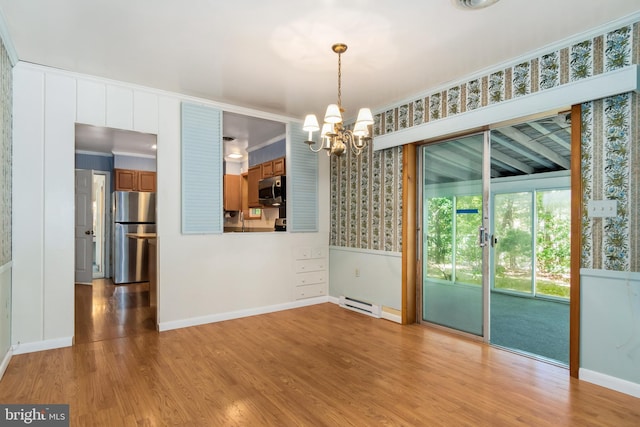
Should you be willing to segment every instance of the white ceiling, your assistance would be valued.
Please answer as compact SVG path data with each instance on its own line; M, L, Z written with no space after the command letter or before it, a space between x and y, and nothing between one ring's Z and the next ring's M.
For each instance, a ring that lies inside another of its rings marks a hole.
M352 117L362 105L375 110L464 77L623 17L640 11L640 0L503 0L486 9L471 11L455 7L452 0L297 0L284 1L245 0L241 2L204 0L181 2L173 0L0 0L0 8L20 60L199 97L302 119L308 113L323 115L326 104L337 101L337 57L329 47L337 41L350 46L342 58L342 99L346 117Z

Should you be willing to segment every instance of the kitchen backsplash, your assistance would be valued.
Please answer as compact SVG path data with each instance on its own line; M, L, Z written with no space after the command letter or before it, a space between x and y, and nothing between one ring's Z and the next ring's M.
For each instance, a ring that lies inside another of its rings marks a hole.
M262 217L259 219L245 219L245 227L250 228L274 228L275 219L279 218L279 208L262 208ZM234 216L232 216L228 213L225 214L224 223L224 227L242 227L242 222L239 215L236 211Z

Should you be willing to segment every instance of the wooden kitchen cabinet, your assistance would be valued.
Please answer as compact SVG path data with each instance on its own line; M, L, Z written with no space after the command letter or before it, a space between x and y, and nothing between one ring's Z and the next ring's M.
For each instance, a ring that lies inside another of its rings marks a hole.
M138 171L138 187L137 191L146 192L156 192L156 173L149 171Z
M249 208L248 197L248 173L246 172L241 175L242 208L242 212L245 220L257 219L261 219L262 215L262 212L261 208Z
M265 162L261 164L261 177L264 178L269 178L269 177L285 175L286 171L285 170L285 158L283 157L281 158L275 159L271 161Z
M269 162L265 162L261 164L261 177L264 178L268 178L274 176L273 169L273 163L274 162L270 161Z
M137 185L136 183L137 179L137 171L133 170L118 169L114 169L115 177L115 191L136 191Z
M124 169L114 169L115 179L115 191L131 191L152 192L156 192L156 173L151 171L143 171Z
M224 174L224 211L238 211L242 210L242 178L240 175L236 175Z
M262 176L262 165L257 165L248 169L247 180L247 200L249 208L254 207L262 207L259 201L258 184Z
M286 174L285 162L285 158L283 157L279 158L272 161L273 165L273 175L276 176L282 176Z

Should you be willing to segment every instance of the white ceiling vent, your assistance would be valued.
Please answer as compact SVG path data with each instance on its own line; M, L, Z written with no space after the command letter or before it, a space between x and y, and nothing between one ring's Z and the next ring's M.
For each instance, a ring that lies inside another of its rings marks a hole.
M452 0L456 6L462 9L471 10L479 9L484 8L496 3L496 2L500 0Z

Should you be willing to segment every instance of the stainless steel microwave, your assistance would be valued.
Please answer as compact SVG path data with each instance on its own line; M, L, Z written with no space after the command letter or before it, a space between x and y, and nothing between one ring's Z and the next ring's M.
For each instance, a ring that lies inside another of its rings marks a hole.
M264 206L275 206L273 207L283 206L286 202L286 176L276 176L274 177L266 178L259 181L258 190L259 202Z

